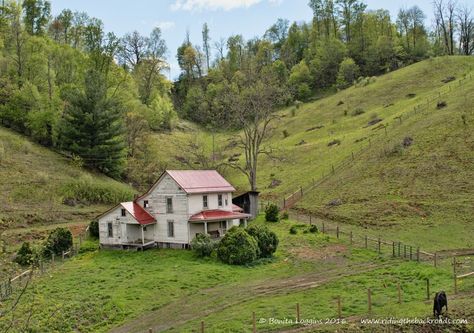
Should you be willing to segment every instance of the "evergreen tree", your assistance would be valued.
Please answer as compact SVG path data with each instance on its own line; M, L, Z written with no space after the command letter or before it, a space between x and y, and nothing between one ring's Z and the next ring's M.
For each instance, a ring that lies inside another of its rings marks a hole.
M61 130L61 140L63 149L81 157L86 165L114 177L119 177L123 169L125 148L120 106L114 99L108 98L104 76L94 71L89 71L86 75L84 92L74 92L69 94Z

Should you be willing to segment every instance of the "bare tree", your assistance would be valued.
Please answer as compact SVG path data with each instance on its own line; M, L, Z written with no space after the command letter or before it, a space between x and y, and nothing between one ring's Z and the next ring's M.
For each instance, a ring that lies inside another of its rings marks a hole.
M457 16L459 31L459 47L460 53L466 55L470 55L474 53L474 19L472 15L472 9L465 6L463 6L458 9Z
M449 0L445 3L444 0L434 0L434 10L436 26L440 29L443 37L445 50L447 54L452 55L454 54L454 41L455 23L457 3L455 0Z
M251 191L257 191L257 174L258 170L259 156L263 154L271 155L272 149L264 144L265 140L268 136L271 129L270 125L278 116L274 111L275 107L280 104L286 98L287 94L285 88L280 85L271 74L256 71L252 65L250 65L242 71L242 75L233 86L234 87L230 92L230 96L232 112L235 118L236 126L242 127L242 133L239 138L239 145L243 150L245 157L243 165L239 162L229 163L230 166L239 170L247 177Z
M139 65L142 59L146 57L148 41L147 37L142 36L138 31L134 31L131 33L127 33L121 40L119 55L122 62L128 66L133 69L135 66Z

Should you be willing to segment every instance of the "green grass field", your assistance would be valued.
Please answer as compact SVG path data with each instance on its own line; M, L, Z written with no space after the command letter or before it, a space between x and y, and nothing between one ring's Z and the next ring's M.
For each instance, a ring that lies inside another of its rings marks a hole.
M341 296L343 317L350 318L365 316L367 312L366 290L371 287L373 295L373 315L377 317L392 315L405 317L430 316L431 302L425 303L425 279L429 277L433 291L443 289L451 295L452 283L449 265L436 269L428 265L396 260L369 250L353 248L326 235L309 233L306 225L297 225L298 235L291 235L288 231L293 221L283 221L269 226L280 236L280 246L273 260L248 267L224 265L215 259L197 259L190 251L174 250L154 250L142 252L102 251L87 252L67 261L34 280L19 306L16 325L20 331L26 315L31 310L31 323L38 331L59 332L85 331L142 332L153 326L157 331L182 332L196 332L202 319L210 332L247 332L251 330L251 315L254 310L259 318L294 318L296 303L300 303L302 318L311 319L335 318L337 312L335 297ZM461 296L474 289L473 281L466 280L460 287L460 296L452 301L452 308L465 299ZM259 330L277 330L291 325L275 325L259 323ZM404 306L397 306L397 281L402 285ZM461 315L469 314L467 307ZM260 217L255 223L264 223ZM90 248L93 242L84 247Z

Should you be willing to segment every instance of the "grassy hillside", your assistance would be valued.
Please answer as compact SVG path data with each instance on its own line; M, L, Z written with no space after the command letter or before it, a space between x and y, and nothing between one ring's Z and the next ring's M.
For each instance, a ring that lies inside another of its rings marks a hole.
M142 252L100 251L87 252L68 261L35 280L19 307L16 325L21 328L25 317L19 313L32 311L31 324L39 331L60 331L127 332L144 332L150 327L161 332L191 332L196 331L203 319L209 332L250 332L251 311L257 312L257 318L294 318L296 302L300 302L303 318L334 318L336 314L335 297L339 294L343 300L343 316L355 318L366 315L366 290L370 287L373 291L373 315L378 316L423 317L431 314L431 302L425 303L425 278L430 278L433 290L444 289L452 295L452 283L449 265L443 262L438 270L428 265L390 259L389 254L379 255L373 251L355 248L326 235L305 232L309 226L298 225L298 234L292 235L288 232L294 221L267 224L280 236L280 246L273 260L249 267L231 266L220 263L216 258L198 259L189 251L160 249ZM460 295L449 300L453 318L472 316L472 304L462 310L460 306L473 288L472 281L467 280L460 287ZM397 281L402 284L404 305L400 307L395 304ZM259 330L275 330L292 325L273 325L263 322L258 324ZM255 223L264 223L260 217Z
M322 176L331 173L332 169L355 154L355 159L328 179L324 184L308 194L296 207L335 222L374 228L376 233L385 233L392 229L388 236L434 249L441 248L474 247L472 240L465 231L474 232L474 226L470 220L474 213L474 167L473 138L474 114L473 75L474 57L442 57L427 60L370 80L314 102L281 110L279 121L273 124L274 129L267 144L274 149L274 157L262 157L258 179L259 188L265 198L281 201L300 186L305 187ZM188 152L182 149L188 142L195 142L210 155L212 137L209 132L195 129L184 131L180 130L158 136L157 140L163 152L162 158L175 167L184 167L173 156L186 156ZM240 152L231 147L237 133L219 133L215 138L217 147L224 147L222 154L227 158ZM245 178L235 170L226 169L226 175L241 191L249 188ZM414 139L410 147L401 148L405 136ZM437 101L445 101L448 105L440 110L436 108ZM414 108L420 105L423 112L414 113ZM327 205L333 200L340 205L334 206ZM446 82L448 77L454 77L454 81Z
M73 229L88 222L111 205L118 201L133 197L134 191L128 186L101 175L87 172L64 157L45 148L33 143L24 137L4 128L0 127L0 218L5 229L1 237L11 247L23 240L42 238L46 229L56 225L66 224Z

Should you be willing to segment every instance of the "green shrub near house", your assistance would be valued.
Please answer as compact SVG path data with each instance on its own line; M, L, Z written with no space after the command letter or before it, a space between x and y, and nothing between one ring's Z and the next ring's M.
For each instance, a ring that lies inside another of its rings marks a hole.
M44 245L43 254L47 257L51 256L54 252L55 255L61 255L63 251L68 251L72 247L73 243L73 238L71 233L68 229L64 228L56 228L50 233Z
M268 222L278 222L279 220L279 209L277 205L274 204L270 204L266 206L265 211L265 220Z
M209 235L207 234L202 234L198 233L191 242L191 247L192 249L198 257L207 257L211 256L216 246L216 243L212 241Z
M91 237L91 238L98 239L99 239L99 225L98 220L94 220L90 222L89 227L89 233Z
M276 250L278 246L279 240L275 232L271 231L268 227L261 225L257 225L253 224L246 228L247 233L256 239L260 252L259 258L266 258L271 257Z
M260 251L257 242L244 228L232 227L224 236L217 247L217 255L219 259L225 263L236 265L240 265L249 264L256 260L260 256Z

